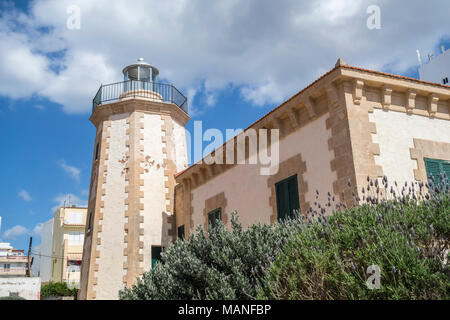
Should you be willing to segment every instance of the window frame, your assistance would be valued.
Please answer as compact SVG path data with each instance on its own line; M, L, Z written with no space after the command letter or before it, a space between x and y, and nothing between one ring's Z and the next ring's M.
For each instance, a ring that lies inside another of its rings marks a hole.
M217 208L208 212L207 216L208 222L208 226L214 227L218 226L217 225L215 221L221 221L222 219L222 208L220 207Z
M92 227L92 223L93 213L92 210L89 214L88 219L87 228L87 232L90 232Z
M95 159L95 161L98 160L99 156L99 147L100 143L98 141L96 144L95 157L94 161Z
M300 200L298 184L298 174L294 174L286 178L275 183L275 190L277 213L277 220L282 221L288 218L288 217L293 218L295 217L294 210L298 210L300 214ZM286 186L287 190L283 190L285 192L287 191L287 204L288 210L287 214L281 214L281 205L282 207L280 196L282 186ZM293 180L294 181L293 185L295 189L291 191L289 187L289 182ZM297 203L296 208L290 208L292 203ZM294 199L290 199L293 194L295 197Z
M182 225L178 227L177 230L177 238L180 239L184 240L185 238L185 230L184 225ZM182 236L180 238L180 234L181 232Z
M160 245L152 245L151 248L151 268L153 269L157 262L161 261L161 254L164 250L164 247ZM155 250L156 248L160 248L159 253L154 252L154 248ZM156 257L157 256L159 257Z

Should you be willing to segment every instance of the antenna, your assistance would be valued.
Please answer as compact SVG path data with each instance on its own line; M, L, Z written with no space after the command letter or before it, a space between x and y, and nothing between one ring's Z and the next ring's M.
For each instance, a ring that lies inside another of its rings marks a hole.
M441 45L441 50L443 54L445 51L445 46L443 45Z
M421 55L419 50L417 49L416 51L419 64L420 65L422 65Z
M428 61L430 62L432 58L434 55L435 54L429 54L427 55L428 57Z

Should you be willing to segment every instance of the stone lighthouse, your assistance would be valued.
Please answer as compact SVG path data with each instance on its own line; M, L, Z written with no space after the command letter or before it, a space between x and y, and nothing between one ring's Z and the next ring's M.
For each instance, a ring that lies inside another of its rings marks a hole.
M175 235L174 216L174 201L175 173L184 170L187 166L187 156L185 130L185 125L189 119L187 111L187 98L172 85L158 82L159 70L140 58L136 63L123 68L124 81L101 86L93 100L93 108L90 120L96 128L91 177L88 209L79 294L79 299L118 299L118 290L130 286L159 259L161 251Z

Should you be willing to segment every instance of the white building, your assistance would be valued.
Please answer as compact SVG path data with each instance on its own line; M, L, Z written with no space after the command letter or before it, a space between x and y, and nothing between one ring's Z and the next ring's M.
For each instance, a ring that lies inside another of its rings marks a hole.
M450 85L449 81L450 75L450 50L445 50L444 45L441 48L442 53L436 57L429 56L428 62L424 63L419 66L419 75L421 80L433 82L441 84ZM419 59L420 62L420 56Z
M36 276L40 277L42 282L46 282L50 281L51 272L52 254L53 227L53 226L53 218L42 224L41 242L39 246L35 247L34 253L33 274Z
M31 262L31 271L33 276L38 277L39 277L40 273L40 255L39 257L40 249L40 245L35 245L37 246L34 246L32 253L33 256Z
M27 300L40 300L40 294L41 282L40 278L36 277L0 277L0 297L19 296Z
M0 245L0 277L25 277L26 273L27 256L24 255L24 251L15 249L9 243L3 242Z

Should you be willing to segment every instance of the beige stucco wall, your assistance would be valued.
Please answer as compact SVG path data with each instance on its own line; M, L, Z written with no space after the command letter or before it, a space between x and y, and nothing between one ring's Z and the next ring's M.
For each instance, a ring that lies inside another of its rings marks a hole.
M100 257L96 259L99 269L94 273L98 280L94 288L101 287L97 292L97 299L118 299L118 290L123 287L123 265L125 258L123 253L125 248L124 237L124 229L125 217L124 213L126 209L124 200L126 196L125 191L126 181L121 162L126 152L125 143L127 139L126 131L128 126L126 122L128 114L110 115L111 125L109 129L110 135L109 141L115 143L111 143L108 152L108 159L104 161L108 171L106 180L103 187L107 193L101 198L104 202L104 208L102 209L103 219L99 221L102 228L98 235L102 242L97 246L97 250L100 251ZM103 251L108 254L102 254Z
M173 129L173 134L171 138L174 148L175 153L174 156L177 172L180 172L187 168L188 164L187 154L186 139L186 132L185 127L176 121L177 120L172 119Z
M143 134L144 140L142 144L144 147L144 158L149 159L141 165L149 171L141 174L141 179L145 180L141 189L144 193L144 197L140 199L144 206L143 214L144 221L141 225L144 229L144 235L140 235L140 241L144 241L144 248L139 252L143 254L144 261L140 263L146 272L151 268L151 245L161 245L162 233L162 214L165 209L165 196L163 159L166 155L163 153L162 132L161 130L163 122L160 115L156 114L145 114L143 120L145 129L141 129Z
M67 272L68 254L82 254L83 250L83 245L69 245L68 240L68 234L71 232L84 232L87 213L87 208L71 207L60 207L55 211L54 216L52 239L52 258L50 280L56 282L66 281L69 276ZM71 212L77 212L82 214L81 223L75 225L70 223L68 217Z
M374 109L374 112L369 115L370 120L376 123L377 134L372 134L372 138L374 142L379 144L380 150L380 155L375 157L376 164L381 165L384 173L391 182L395 180L400 183L414 181L414 169L417 169L417 161L411 158L410 148L414 147L413 138L422 139L450 143L450 121L439 119L432 119L428 117L417 115L409 115L403 112L385 111L378 109Z
M255 223L270 223L270 217L273 210L269 203L271 191L267 183L268 176L260 175L260 165L237 165L196 188L192 192L192 203L194 228L204 223L204 217L203 210L205 206L205 200L223 192L227 201L226 212L238 211L239 218L243 226L247 227ZM300 153L307 169L303 176L309 186L305 196L306 202L314 203L316 188L320 191L319 201L325 203L327 192L333 190L332 185L336 178L336 173L331 171L330 162L333 158L333 151L328 150L328 140L331 136L330 130L326 130L326 120L329 114L325 114L290 134L280 141L280 163Z
M305 127L298 130L281 141L280 152L280 162L290 158L300 152L302 156L302 160L306 162L306 171L303 176L308 185L308 190L304 199L312 205L315 202L316 190L319 190L319 194L318 203L325 204L327 200L327 192L333 193L333 182L336 181L336 173L331 170L330 162L334 158L333 151L328 149L328 140L331 136L331 131L326 129L326 120L329 116L327 113L318 119L309 123Z

